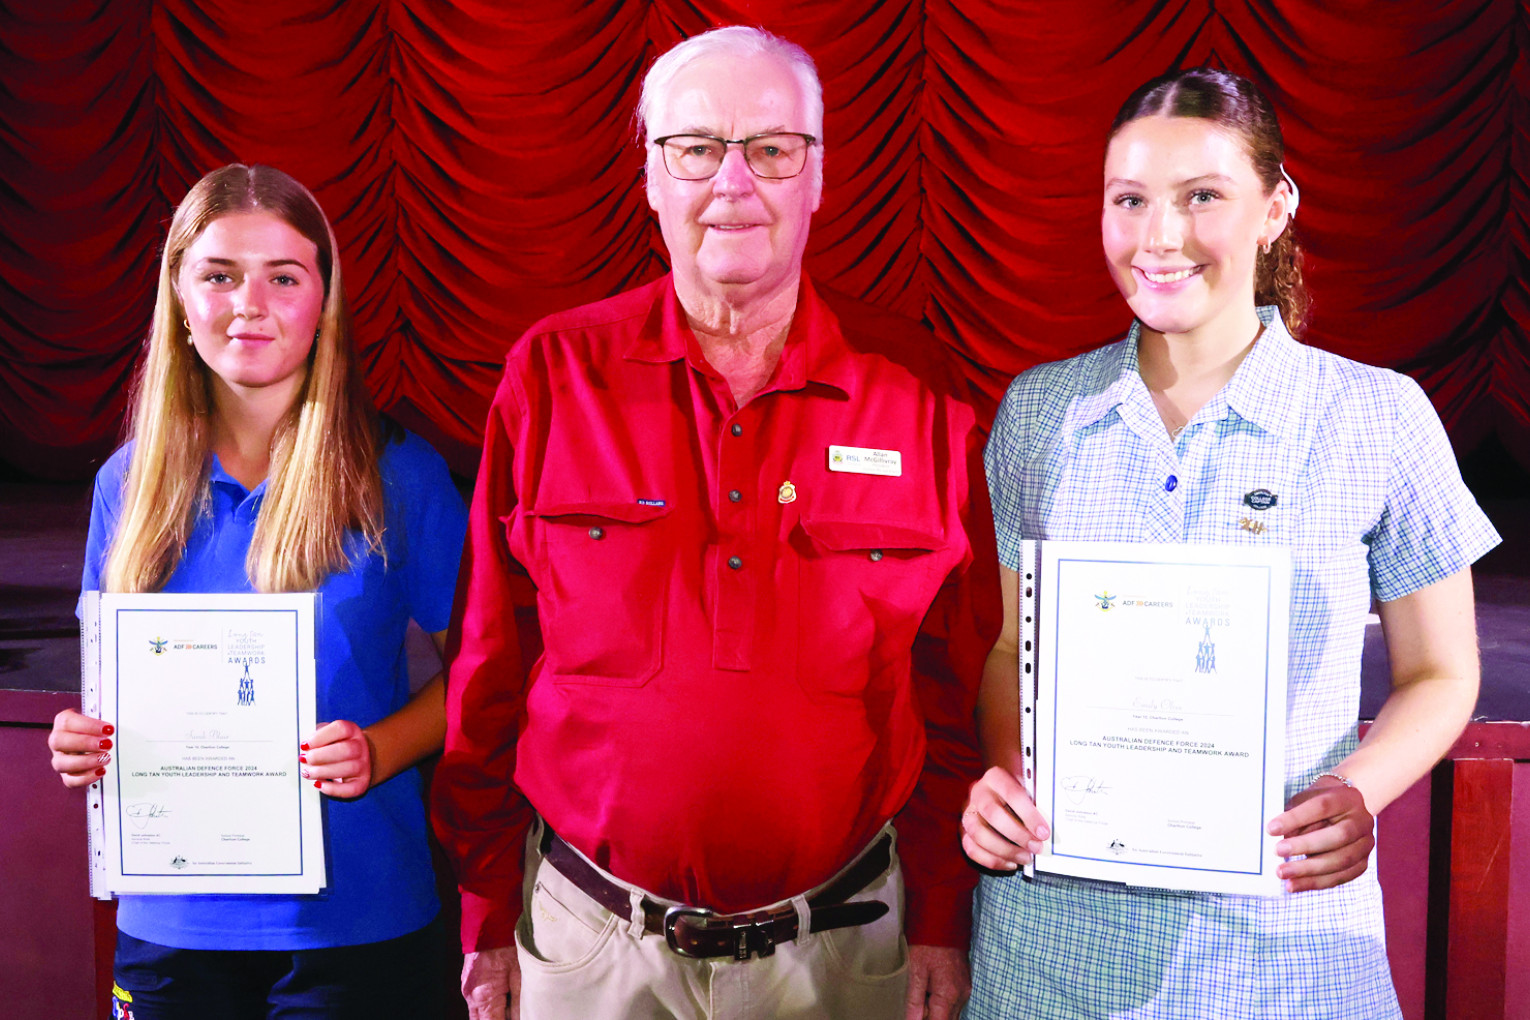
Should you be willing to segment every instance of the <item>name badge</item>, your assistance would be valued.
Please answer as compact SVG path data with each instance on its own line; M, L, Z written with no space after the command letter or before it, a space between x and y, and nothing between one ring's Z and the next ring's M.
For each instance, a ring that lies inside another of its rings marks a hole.
M829 470L836 472L845 472L896 477L901 476L901 455L899 451L831 445L828 449Z

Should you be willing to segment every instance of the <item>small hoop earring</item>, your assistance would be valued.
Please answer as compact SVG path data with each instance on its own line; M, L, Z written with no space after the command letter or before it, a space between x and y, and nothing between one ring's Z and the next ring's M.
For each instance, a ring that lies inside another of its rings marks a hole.
M1271 242L1268 240L1263 240L1260 245L1261 252L1267 256L1271 250Z

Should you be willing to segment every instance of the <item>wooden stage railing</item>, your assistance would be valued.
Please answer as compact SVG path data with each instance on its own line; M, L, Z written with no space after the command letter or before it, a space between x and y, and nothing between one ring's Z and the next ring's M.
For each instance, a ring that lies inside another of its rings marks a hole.
M1481 722L1472 724L1444 761L1382 814L1379 824L1378 868L1386 902L1389 953L1406 1020L1530 1020L1530 722ZM12 1016L51 1016L66 1020L110 1017L111 907L88 900L83 800L62 788L46 763L45 738L53 713L79 700L62 692L0 691L0 813L0 997ZM1289 1016L1301 1016L1299 1002Z
M1384 895L1393 976L1406 1020L1530 1020L1530 722L1478 722L1471 724L1443 761L1382 814L1378 828L1378 869Z

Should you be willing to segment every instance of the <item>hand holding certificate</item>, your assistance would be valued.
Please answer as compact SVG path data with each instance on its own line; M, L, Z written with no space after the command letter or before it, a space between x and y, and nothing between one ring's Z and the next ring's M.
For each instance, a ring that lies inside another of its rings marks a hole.
M1036 870L1167 888L1265 894L1280 892L1275 844L1264 825L1282 809L1289 569L1286 550L1245 546L1042 542L1039 563L1021 583L1028 591L1035 673L1022 672L1022 741L1027 758L1026 788L1050 824L1050 841L1033 861Z
M320 891L325 881L319 792L301 779L297 757L299 740L315 727L313 594L253 595L102 595L88 592L81 626L85 709L116 727L114 761L91 800L93 893L103 897L113 893L295 893Z

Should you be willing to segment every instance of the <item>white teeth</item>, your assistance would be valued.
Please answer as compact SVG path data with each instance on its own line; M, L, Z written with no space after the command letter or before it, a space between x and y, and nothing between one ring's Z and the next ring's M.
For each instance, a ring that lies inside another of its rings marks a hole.
M1151 282L1159 284L1177 282L1188 278L1196 271L1191 268L1167 273L1157 273L1144 271L1144 276Z

